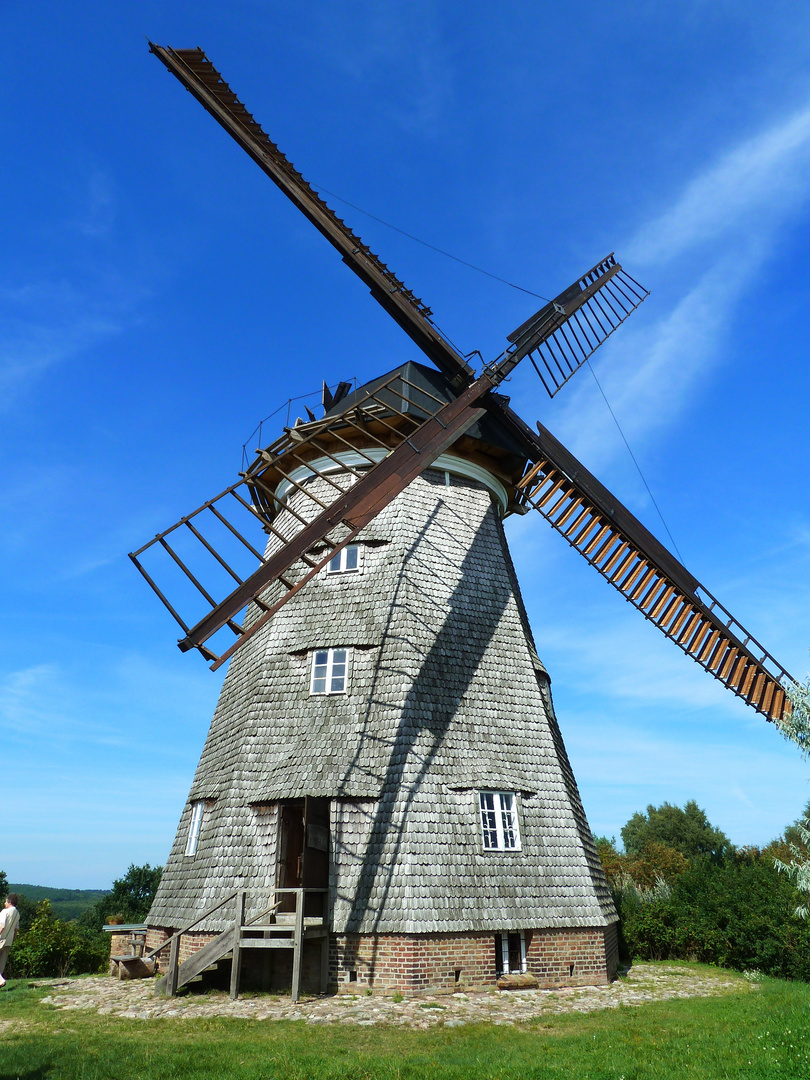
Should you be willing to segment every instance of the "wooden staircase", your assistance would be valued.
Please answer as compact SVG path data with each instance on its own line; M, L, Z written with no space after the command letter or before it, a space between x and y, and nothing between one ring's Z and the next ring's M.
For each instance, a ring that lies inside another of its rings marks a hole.
M326 911L328 889L274 889L274 895L293 896L295 909L291 912L281 912L282 898L249 922L245 922L246 891L234 892L147 954L143 959L149 959L168 947L170 951L168 971L156 984L156 991L172 997L182 987L224 959L231 959L230 997L236 1000L238 993L243 949L291 949L293 956L291 990L291 1000L296 1003L300 995L303 946L305 941L318 939L321 943L320 992L326 992L328 981L328 952L329 932ZM237 900L233 924L185 960L178 963L181 937L231 900ZM323 914L315 916L305 916L306 900L310 895L318 896Z

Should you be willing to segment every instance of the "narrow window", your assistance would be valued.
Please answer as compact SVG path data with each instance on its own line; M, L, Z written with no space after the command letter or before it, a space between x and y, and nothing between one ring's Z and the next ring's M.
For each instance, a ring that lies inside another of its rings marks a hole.
M332 649L318 650L313 653L313 658L310 693L314 695L345 693L347 688L348 650L344 649Z
M350 544L334 555L327 565L327 574L341 574L359 572L360 568L360 546L355 544Z
M480 791L479 793L483 847L487 850L520 850L520 842L514 794L507 792Z
M518 974L527 972L526 936L524 931L499 933L495 935L495 958L496 974Z
M185 851L185 856L193 856L196 852L199 837L202 823L205 806L204 800L199 800L192 803L192 812L188 836Z

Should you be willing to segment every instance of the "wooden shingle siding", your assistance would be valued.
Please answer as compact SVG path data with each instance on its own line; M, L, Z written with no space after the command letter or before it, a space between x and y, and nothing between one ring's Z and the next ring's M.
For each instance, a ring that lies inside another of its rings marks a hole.
M187 806L148 922L155 927L180 927L236 887L248 889L248 916L262 908L275 881L275 801L309 795L331 799L331 927L336 935L400 935L480 933L501 929L569 930L611 927L615 915L553 711L548 679L537 655L499 518L488 490L475 481L428 470L375 519L373 542L363 549L363 574L315 578L237 653L231 663L192 787L192 799L217 792L207 808L195 857L183 857L191 807ZM516 792L520 818L521 851L483 851L477 788ZM346 694L313 697L309 692L310 650L333 647L353 650ZM230 916L223 911L196 929L223 930Z

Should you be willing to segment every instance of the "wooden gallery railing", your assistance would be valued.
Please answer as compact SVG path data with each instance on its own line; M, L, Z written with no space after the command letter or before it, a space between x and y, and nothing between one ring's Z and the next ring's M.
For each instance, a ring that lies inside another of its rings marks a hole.
M325 993L328 985L328 949L329 937L327 913L328 889L290 888L273 890L274 903L245 923L246 890L235 890L156 947L143 955L144 960L151 959L169 947L168 970L156 987L167 996L174 996L178 989L231 952L232 956L230 995L235 1000L238 994L243 949L293 949L291 1000L296 1003L300 995L304 940L321 940L320 975L320 992ZM181 938L204 920L233 900L236 900L234 918L230 926L180 963L179 956ZM321 915L306 916L306 900L310 895L320 897ZM291 912L279 912L287 896L293 897L294 906Z

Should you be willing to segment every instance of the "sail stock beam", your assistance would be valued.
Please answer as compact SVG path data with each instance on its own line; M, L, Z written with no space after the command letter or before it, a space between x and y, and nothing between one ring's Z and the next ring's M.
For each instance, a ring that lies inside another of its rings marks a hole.
M533 436L536 457L518 484L524 506L536 509L624 598L711 675L769 720L781 719L790 708L785 689L793 680L789 674L665 548L538 423L538 436Z
M149 49L204 107L338 251L346 263L368 286L374 297L458 389L472 382L476 374L464 358L444 339L430 320L431 311L369 248L326 204L248 112L201 49L176 50L149 42Z

